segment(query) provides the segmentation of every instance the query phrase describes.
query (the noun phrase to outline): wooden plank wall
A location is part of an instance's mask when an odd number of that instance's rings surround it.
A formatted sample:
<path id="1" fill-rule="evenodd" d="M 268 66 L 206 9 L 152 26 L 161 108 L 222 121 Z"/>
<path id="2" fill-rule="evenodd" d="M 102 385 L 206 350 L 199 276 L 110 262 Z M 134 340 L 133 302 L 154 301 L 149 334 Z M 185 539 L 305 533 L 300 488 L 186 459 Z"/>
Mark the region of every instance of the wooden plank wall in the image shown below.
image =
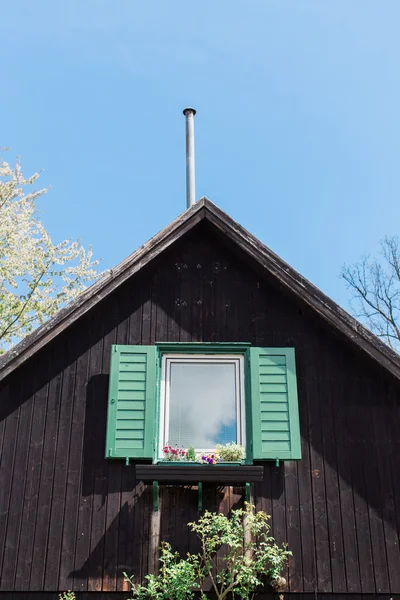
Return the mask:
<path id="1" fill-rule="evenodd" d="M 323 598 L 372 598 L 373 594 L 400 594 L 399 528 L 400 524 L 400 453 L 399 384 L 324 327 L 298 303 L 293 302 L 227 248 L 202 224 L 190 237 L 175 246 L 25 364 L 0 389 L 0 565 L 0 599 L 25 600 L 27 591 L 48 592 L 34 597 L 54 600 L 54 591 L 73 589 L 84 599 L 87 592 L 124 592 L 123 571 L 134 573 L 139 579 L 154 568 L 154 540 L 152 534 L 152 490 L 134 479 L 132 468 L 127 468 L 122 461 L 105 461 L 104 452 L 110 348 L 112 343 L 152 344 L 158 341 L 247 341 L 260 346 L 295 346 L 297 361 L 303 460 L 279 466 L 267 463 L 263 482 L 254 486 L 255 505 L 272 515 L 273 533 L 279 542 L 287 540 L 294 554 L 287 572 L 288 590 L 303 600 L 312 600 L 308 594 L 321 593 Z M 183 552 L 196 550 L 196 542 L 185 525 L 197 516 L 197 490 L 164 486 L 161 492 L 161 537 Z M 205 507 L 227 511 L 243 502 L 242 488 L 204 488 Z M 102 594 L 105 600 L 113 594 Z"/>

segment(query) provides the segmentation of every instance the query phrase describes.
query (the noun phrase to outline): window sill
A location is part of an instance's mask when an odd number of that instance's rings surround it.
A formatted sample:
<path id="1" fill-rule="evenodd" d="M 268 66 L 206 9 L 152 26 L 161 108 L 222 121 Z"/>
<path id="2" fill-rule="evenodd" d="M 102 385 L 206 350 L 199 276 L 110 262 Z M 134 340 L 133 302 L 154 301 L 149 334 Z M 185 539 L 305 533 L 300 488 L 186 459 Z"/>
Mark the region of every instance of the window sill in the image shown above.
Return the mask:
<path id="1" fill-rule="evenodd" d="M 183 463 L 176 461 L 150 465 L 136 465 L 135 470 L 137 479 L 149 484 L 155 481 L 162 483 L 189 484 L 206 483 L 217 483 L 220 485 L 231 485 L 262 481 L 263 477 L 263 466 L 253 466 L 245 465 L 220 463 L 215 465 Z"/>
<path id="2" fill-rule="evenodd" d="M 158 465 L 171 466 L 175 466 L 180 465 L 178 466 L 195 467 L 212 466 L 216 467 L 227 466 L 241 466 L 245 463 L 241 461 L 231 461 L 219 462 L 212 465 L 204 462 L 204 463 L 193 461 L 170 461 L 161 459 L 154 463 Z"/>

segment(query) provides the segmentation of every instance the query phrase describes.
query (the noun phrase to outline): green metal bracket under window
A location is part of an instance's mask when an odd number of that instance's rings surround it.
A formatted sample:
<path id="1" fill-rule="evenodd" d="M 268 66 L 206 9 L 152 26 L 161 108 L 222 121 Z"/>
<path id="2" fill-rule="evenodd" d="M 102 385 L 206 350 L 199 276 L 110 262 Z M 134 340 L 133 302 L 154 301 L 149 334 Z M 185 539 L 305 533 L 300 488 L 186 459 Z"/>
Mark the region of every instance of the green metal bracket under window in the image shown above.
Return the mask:
<path id="1" fill-rule="evenodd" d="M 159 485 L 158 481 L 154 481 L 153 484 L 153 511 L 156 512 L 159 510 Z"/>
<path id="2" fill-rule="evenodd" d="M 201 513 L 203 510 L 203 486 L 202 482 L 199 482 L 198 485 L 198 511 Z"/>
<path id="3" fill-rule="evenodd" d="M 245 485 L 245 501 L 248 503 L 250 503 L 251 497 L 251 485 L 248 481 Z"/>

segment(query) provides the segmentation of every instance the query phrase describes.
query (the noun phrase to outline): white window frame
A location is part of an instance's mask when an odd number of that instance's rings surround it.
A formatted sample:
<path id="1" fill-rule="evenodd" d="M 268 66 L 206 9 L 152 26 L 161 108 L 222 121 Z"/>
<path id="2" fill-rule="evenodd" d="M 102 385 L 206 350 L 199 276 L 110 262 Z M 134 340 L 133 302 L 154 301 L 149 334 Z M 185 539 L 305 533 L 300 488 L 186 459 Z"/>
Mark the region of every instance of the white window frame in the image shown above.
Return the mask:
<path id="1" fill-rule="evenodd" d="M 244 356 L 239 354 L 186 354 L 166 353 L 162 355 L 161 366 L 159 428 L 159 459 L 164 459 L 163 448 L 168 441 L 169 429 L 170 380 L 171 374 L 171 365 L 175 362 L 201 363 L 234 364 L 235 366 L 236 411 L 237 443 L 246 448 L 246 430 L 244 368 Z M 215 448 L 195 448 L 196 452 L 206 453 L 215 452 Z"/>

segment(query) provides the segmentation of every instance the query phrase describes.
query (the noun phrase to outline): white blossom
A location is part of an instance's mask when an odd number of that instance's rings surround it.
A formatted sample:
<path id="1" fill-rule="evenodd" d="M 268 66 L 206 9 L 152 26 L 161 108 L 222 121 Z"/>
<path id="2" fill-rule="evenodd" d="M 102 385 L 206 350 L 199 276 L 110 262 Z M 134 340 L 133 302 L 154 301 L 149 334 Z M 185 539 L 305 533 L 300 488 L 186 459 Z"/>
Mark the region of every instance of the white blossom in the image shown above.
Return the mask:
<path id="1" fill-rule="evenodd" d="M 29 190 L 39 177 L 38 172 L 26 179 L 23 175 L 19 159 L 13 169 L 7 162 L 0 161 L 0 354 L 44 322 L 83 290 L 87 282 L 93 282 L 98 276 L 96 268 L 99 262 L 92 259 L 92 249 L 85 250 L 78 241 L 65 240 L 55 245 L 38 217 L 36 202 L 37 198 L 46 193 L 48 189 Z"/>

